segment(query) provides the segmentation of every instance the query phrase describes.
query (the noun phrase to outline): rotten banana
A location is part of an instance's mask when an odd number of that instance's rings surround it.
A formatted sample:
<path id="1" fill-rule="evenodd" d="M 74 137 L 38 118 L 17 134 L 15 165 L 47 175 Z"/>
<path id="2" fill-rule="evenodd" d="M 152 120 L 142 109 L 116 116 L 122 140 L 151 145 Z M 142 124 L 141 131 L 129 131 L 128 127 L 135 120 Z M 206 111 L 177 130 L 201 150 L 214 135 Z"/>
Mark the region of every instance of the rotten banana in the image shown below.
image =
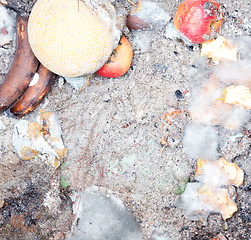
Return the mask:
<path id="1" fill-rule="evenodd" d="M 8 72 L 5 77 L 5 80 L 1 83 L 0 88 L 0 112 L 4 111 L 12 105 L 24 92 L 28 87 L 37 69 L 39 63 L 32 51 L 29 44 L 27 30 L 28 20 L 28 16 L 22 16 L 19 12 L 17 15 L 17 23 L 16 28 L 17 38 L 17 42 L 15 55 L 11 66 Z"/>
<path id="2" fill-rule="evenodd" d="M 29 86 L 19 99 L 10 107 L 10 111 L 13 115 L 21 117 L 26 114 L 34 110 L 41 102 L 48 93 L 50 90 L 54 81 L 55 75 L 55 74 L 50 71 L 41 64 L 40 64 L 39 68 L 37 72 L 38 76 L 38 80 L 33 86 Z"/>

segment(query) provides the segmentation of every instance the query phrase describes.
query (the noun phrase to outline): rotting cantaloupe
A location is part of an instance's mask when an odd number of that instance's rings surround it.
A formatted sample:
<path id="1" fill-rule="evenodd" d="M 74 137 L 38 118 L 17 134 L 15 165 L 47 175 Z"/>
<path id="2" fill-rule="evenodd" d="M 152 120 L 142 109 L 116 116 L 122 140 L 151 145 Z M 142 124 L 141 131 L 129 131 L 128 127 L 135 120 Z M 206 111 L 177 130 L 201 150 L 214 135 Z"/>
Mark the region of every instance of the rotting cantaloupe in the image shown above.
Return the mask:
<path id="1" fill-rule="evenodd" d="M 75 77 L 93 73 L 103 66 L 118 43 L 120 31 L 113 31 L 114 26 L 109 26 L 107 19 L 103 22 L 96 11 L 88 7 L 83 1 L 75 0 L 38 0 L 34 6 L 30 15 L 28 27 L 29 42 L 35 55 L 42 64 L 51 71 L 59 75 L 69 77 Z"/>

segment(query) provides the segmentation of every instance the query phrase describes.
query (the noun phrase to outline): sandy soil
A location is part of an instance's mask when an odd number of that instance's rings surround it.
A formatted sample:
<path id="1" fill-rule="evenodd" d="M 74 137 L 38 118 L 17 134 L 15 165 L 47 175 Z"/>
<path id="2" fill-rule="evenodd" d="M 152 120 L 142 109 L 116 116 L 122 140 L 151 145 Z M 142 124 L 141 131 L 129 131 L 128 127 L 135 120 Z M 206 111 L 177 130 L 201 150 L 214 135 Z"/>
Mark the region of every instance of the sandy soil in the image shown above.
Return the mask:
<path id="1" fill-rule="evenodd" d="M 245 180 L 243 185 L 236 189 L 236 200 L 239 210 L 229 219 L 224 222 L 219 214 L 210 215 L 205 226 L 202 222 L 192 221 L 185 217 L 183 211 L 177 208 L 178 197 L 188 180 L 192 181 L 197 161 L 184 154 L 182 141 L 186 127 L 191 121 L 188 111 L 192 97 L 192 91 L 203 83 L 209 72 L 213 71 L 213 67 L 208 67 L 206 60 L 200 57 L 200 46 L 186 46 L 177 40 L 166 38 L 166 26 L 148 32 L 151 37 L 151 44 L 145 53 L 140 52 L 133 40 L 135 33 L 126 31 L 126 35 L 131 42 L 134 49 L 133 63 L 127 74 L 117 79 L 107 79 L 95 76 L 91 80 L 91 84 L 79 93 L 70 85 L 57 79 L 52 90 L 41 105 L 33 112 L 22 119 L 33 120 L 41 108 L 56 111 L 62 126 L 64 143 L 68 149 L 68 154 L 63 165 L 57 171 L 43 163 L 35 161 L 22 161 L 15 152 L 12 145 L 13 126 L 19 120 L 2 114 L 0 120 L 4 127 L 0 132 L 0 199 L 5 200 L 5 206 L 0 211 L 0 239 L 55 239 L 56 234 L 69 231 L 72 219 L 72 203 L 68 195 L 73 191 L 78 191 L 94 185 L 107 188 L 120 198 L 136 218 L 146 239 L 151 239 L 154 234 L 175 239 L 210 239 L 221 233 L 228 239 L 248 239 L 250 219 L 250 140 L 251 126 L 249 122 L 236 132 L 218 127 L 217 130 L 225 144 L 219 148 L 219 155 L 237 163 L 245 172 Z M 228 1 L 219 1 L 223 7 L 224 21 L 220 34 L 231 39 L 251 33 L 251 25 L 250 21 L 251 3 L 246 0 L 230 0 Z M 15 42 L 8 46 L 8 55 L 1 58 L 1 79 L 2 81 L 14 54 Z M 181 0 L 155 1 L 173 17 Z M 18 1 L 18 3 L 12 2 L 20 9 L 30 10 L 33 1 Z M 54 201 L 50 209 L 43 204 L 48 193 Z M 161 145 L 161 140 L 168 134 L 168 146 Z M 62 176 L 69 186 L 63 188 L 59 183 Z M 172 111 L 177 111 L 177 117 L 166 118 Z M 238 133 L 243 133 L 235 142 L 231 138 Z M 174 93 L 178 90 L 183 94 L 181 98 Z"/>

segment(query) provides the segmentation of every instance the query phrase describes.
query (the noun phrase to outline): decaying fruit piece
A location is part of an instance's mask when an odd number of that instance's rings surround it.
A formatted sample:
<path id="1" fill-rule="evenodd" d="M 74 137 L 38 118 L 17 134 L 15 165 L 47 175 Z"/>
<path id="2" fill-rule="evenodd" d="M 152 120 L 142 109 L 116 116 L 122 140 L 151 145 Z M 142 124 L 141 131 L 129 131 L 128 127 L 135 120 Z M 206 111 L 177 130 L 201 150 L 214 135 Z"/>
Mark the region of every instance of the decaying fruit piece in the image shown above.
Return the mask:
<path id="1" fill-rule="evenodd" d="M 250 89 L 247 87 L 240 85 L 237 86 L 233 85 L 224 89 L 221 100 L 222 99 L 224 103 L 232 104 L 240 106 L 244 108 L 251 109 L 251 96 Z"/>
<path id="2" fill-rule="evenodd" d="M 20 97 L 27 88 L 33 77 L 37 69 L 39 63 L 32 51 L 28 41 L 27 28 L 28 21 L 28 17 L 17 14 L 17 29 L 16 27 L 17 35 L 17 43 L 16 52 L 11 66 L 7 74 L 6 74 L 4 82 L 0 85 L 0 112 L 5 110 L 14 102 Z"/>
<path id="3" fill-rule="evenodd" d="M 26 120 L 21 120 L 16 123 L 14 128 L 13 137 L 13 145 L 17 153 L 21 159 L 26 160 L 30 160 L 34 158 L 39 159 L 49 165 L 55 168 L 59 167 L 62 161 L 62 159 L 66 157 L 67 153 L 67 149 L 64 145 L 62 138 L 62 132 L 59 120 L 55 112 L 44 109 L 43 108 L 38 115 L 35 121 L 30 122 Z"/>
<path id="4" fill-rule="evenodd" d="M 184 210 L 187 217 L 193 220 L 202 220 L 204 223 L 210 213 L 215 212 L 221 214 L 223 219 L 225 220 L 229 218 L 238 210 L 237 205 L 231 197 L 233 195 L 229 193 L 233 193 L 235 188 L 228 185 L 234 185 L 238 187 L 243 183 L 244 175 L 243 170 L 238 167 L 236 163 L 231 163 L 222 158 L 216 161 L 210 161 L 199 158 L 197 164 L 195 175 L 195 179 L 200 182 L 188 183 L 185 190 L 181 195 L 179 203 L 179 207 Z"/>
<path id="5" fill-rule="evenodd" d="M 217 79 L 213 76 L 212 76 L 205 82 L 201 91 L 200 90 L 199 100 L 196 101 L 200 104 L 198 105 L 193 105 L 189 110 L 190 115 L 193 121 L 193 122 L 197 122 L 201 123 L 218 125 L 222 123 L 222 114 L 230 111 L 231 107 L 232 106 L 228 106 L 226 107 L 230 107 L 230 109 L 226 108 L 222 102 L 223 101 L 216 101 L 219 96 L 217 93 L 219 88 L 221 87 L 221 84 L 218 79 Z"/>
<path id="6" fill-rule="evenodd" d="M 244 108 L 250 108 L 250 88 L 247 87 L 249 83 L 248 80 L 242 81 L 241 79 L 237 80 L 231 80 L 231 75 L 230 77 L 229 84 L 233 83 L 243 82 L 244 85 L 232 85 L 234 86 L 238 86 L 237 88 L 231 87 L 224 90 L 225 84 L 219 80 L 220 78 L 213 75 L 205 82 L 199 96 L 199 97 L 191 107 L 190 106 L 189 112 L 193 122 L 198 123 L 210 124 L 217 125 L 221 125 L 229 129 L 238 130 L 243 124 L 243 118 L 247 112 Z M 227 81 L 227 74 L 224 80 Z M 236 107 L 236 105 L 241 107 Z M 247 71 L 248 76 L 249 72 Z"/>
<path id="7" fill-rule="evenodd" d="M 133 55 L 133 51 L 130 42 L 125 38 L 127 37 L 123 36 L 120 41 L 119 46 L 115 49 L 113 54 L 111 56 L 108 63 L 103 66 L 102 68 L 97 71 L 97 75 L 104 77 L 114 78 L 119 77 L 123 75 L 127 72 L 130 67 L 132 61 Z"/>
<path id="8" fill-rule="evenodd" d="M 202 43 L 201 54 L 201 56 L 206 56 L 210 59 L 216 64 L 217 64 L 221 61 L 225 60 L 232 61 L 237 61 L 237 55 L 238 51 L 236 46 L 232 45 L 228 42 L 228 40 L 221 36 L 218 37 L 218 38 L 214 40 L 210 40 L 206 42 Z"/>
<path id="9" fill-rule="evenodd" d="M 103 4 L 98 5 L 96 10 L 92 5 L 92 1 L 70 0 L 38 0 L 35 4 L 31 12 L 28 25 L 29 41 L 33 52 L 42 64 L 51 71 L 59 75 L 67 77 L 76 77 L 96 72 L 108 59 L 113 51 L 117 46 L 120 38 L 121 32 L 118 28 L 115 7 L 108 1 L 101 1 Z M 84 2 L 90 2 L 88 5 Z"/>
<path id="10" fill-rule="evenodd" d="M 244 176 L 244 172 L 241 168 L 240 169 L 236 163 L 232 163 L 227 161 L 223 158 L 220 158 L 217 162 L 218 166 L 227 174 L 229 182 L 235 186 L 238 187 L 243 184 Z"/>
<path id="11" fill-rule="evenodd" d="M 202 202 L 212 208 L 212 211 L 221 213 L 223 219 L 225 220 L 231 217 L 238 209 L 237 210 L 237 205 L 234 201 L 230 199 L 228 192 L 228 190 L 223 188 L 213 188 L 206 186 L 208 185 L 203 185 L 198 191 L 200 197 Z"/>
<path id="12" fill-rule="evenodd" d="M 240 169 L 236 163 L 232 163 L 227 161 L 223 158 L 218 159 L 220 160 L 214 161 L 210 161 L 199 158 L 197 161 L 197 163 L 195 175 L 195 179 L 204 183 L 207 183 L 214 186 L 220 186 L 224 185 L 231 184 L 238 187 L 243 184 L 244 176 L 244 172 L 241 168 Z"/>
<path id="13" fill-rule="evenodd" d="M 174 21 L 175 28 L 189 39 L 192 43 L 199 44 L 213 38 L 219 30 L 223 20 L 223 16 L 218 2 L 214 0 L 186 0 L 181 3 L 177 11 Z"/>
<path id="14" fill-rule="evenodd" d="M 17 101 L 11 106 L 10 111 L 13 115 L 21 117 L 30 112 L 34 110 L 41 102 L 51 89 L 55 76 L 55 74 L 50 71 L 41 64 L 40 64 L 39 68 L 37 72 L 38 76 L 38 80 L 37 81 L 33 86 L 29 86 L 27 89 Z"/>
<path id="15" fill-rule="evenodd" d="M 126 23 L 126 27 L 127 25 L 128 29 L 132 30 L 136 30 L 145 29 L 149 27 L 149 25 L 143 20 L 134 15 L 130 14 L 127 18 Z"/>
<path id="16" fill-rule="evenodd" d="M 134 15 L 133 14 L 137 13 L 142 10 L 141 8 L 142 4 L 142 0 L 139 0 L 138 3 L 138 5 L 133 8 L 132 9 L 126 20 L 126 26 L 131 30 L 135 30 L 144 29 L 148 27 L 148 23 L 146 22 L 142 19 Z"/>

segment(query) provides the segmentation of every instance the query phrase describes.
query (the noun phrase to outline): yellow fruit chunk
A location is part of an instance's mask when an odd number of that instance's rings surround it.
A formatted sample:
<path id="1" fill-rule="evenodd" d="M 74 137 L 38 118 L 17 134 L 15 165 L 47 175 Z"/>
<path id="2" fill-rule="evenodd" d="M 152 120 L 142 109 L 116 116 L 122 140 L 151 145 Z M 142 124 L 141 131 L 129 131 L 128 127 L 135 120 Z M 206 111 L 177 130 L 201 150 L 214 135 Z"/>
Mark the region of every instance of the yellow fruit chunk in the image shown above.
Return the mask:
<path id="1" fill-rule="evenodd" d="M 250 89 L 247 87 L 240 85 L 237 86 L 233 85 L 224 89 L 222 96 L 222 99 L 224 103 L 232 104 L 240 106 L 244 108 L 246 108 L 251 109 L 251 96 Z"/>
<path id="2" fill-rule="evenodd" d="M 202 181 L 212 185 L 213 184 L 219 186 L 227 184 L 230 184 L 238 187 L 243 184 L 244 176 L 244 171 L 240 168 L 239 168 L 237 164 L 229 162 L 223 158 L 218 159 L 220 160 L 214 161 L 210 161 L 199 158 L 197 161 L 197 164 L 195 174 L 195 178 Z"/>
<path id="3" fill-rule="evenodd" d="M 228 41 L 228 40 L 221 36 L 218 37 L 218 38 L 214 40 L 210 40 L 206 42 L 202 43 L 201 54 L 201 56 L 206 56 L 211 59 L 212 59 L 215 64 L 217 64 L 221 61 L 225 60 L 232 61 L 237 61 L 237 47 L 235 46 L 231 46 Z"/>
<path id="4" fill-rule="evenodd" d="M 22 159 L 26 160 L 30 160 L 34 158 L 35 158 L 36 154 L 37 156 L 37 151 L 29 147 L 25 146 L 21 149 L 20 154 L 22 157 Z"/>
<path id="5" fill-rule="evenodd" d="M 68 152 L 67 148 L 62 148 L 64 149 L 57 149 L 55 150 L 58 155 L 60 158 L 61 159 L 65 158 L 67 156 L 67 152 Z"/>
<path id="6" fill-rule="evenodd" d="M 227 161 L 223 158 L 221 158 L 215 163 L 221 168 L 223 172 L 227 174 L 229 182 L 234 185 L 238 187 L 243 184 L 244 176 L 244 172 L 241 168 L 240 169 L 236 163 L 231 163 Z"/>
<path id="7" fill-rule="evenodd" d="M 198 191 L 199 194 L 202 202 L 207 205 L 211 207 L 213 211 L 218 212 L 220 212 L 224 220 L 225 220 L 231 217 L 237 210 L 237 205 L 234 201 L 229 198 L 228 191 L 227 189 L 219 188 L 216 189 L 208 187 L 207 185 L 203 185 Z"/>

